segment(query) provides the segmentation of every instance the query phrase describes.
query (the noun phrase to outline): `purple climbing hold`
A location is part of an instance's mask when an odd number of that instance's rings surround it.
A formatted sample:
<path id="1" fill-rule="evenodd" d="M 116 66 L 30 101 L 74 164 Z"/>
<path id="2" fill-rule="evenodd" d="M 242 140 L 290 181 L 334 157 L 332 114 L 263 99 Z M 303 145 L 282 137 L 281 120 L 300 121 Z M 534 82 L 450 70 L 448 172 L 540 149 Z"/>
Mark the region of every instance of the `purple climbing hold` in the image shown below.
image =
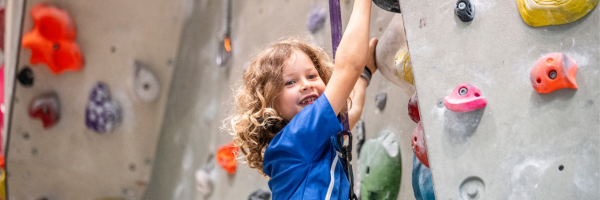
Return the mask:
<path id="1" fill-rule="evenodd" d="M 312 33 L 314 33 L 323 27 L 325 23 L 326 19 L 327 10 L 323 7 L 319 5 L 315 5 L 310 12 L 310 16 L 307 25 L 308 30 Z"/>
<path id="2" fill-rule="evenodd" d="M 115 102 L 111 100 L 110 92 L 107 86 L 99 81 L 92 89 L 90 93 L 89 98 L 88 104 L 86 110 L 86 114 L 85 121 L 88 128 L 93 130 L 98 133 L 103 133 L 110 132 L 114 130 L 121 120 L 121 109 Z"/>

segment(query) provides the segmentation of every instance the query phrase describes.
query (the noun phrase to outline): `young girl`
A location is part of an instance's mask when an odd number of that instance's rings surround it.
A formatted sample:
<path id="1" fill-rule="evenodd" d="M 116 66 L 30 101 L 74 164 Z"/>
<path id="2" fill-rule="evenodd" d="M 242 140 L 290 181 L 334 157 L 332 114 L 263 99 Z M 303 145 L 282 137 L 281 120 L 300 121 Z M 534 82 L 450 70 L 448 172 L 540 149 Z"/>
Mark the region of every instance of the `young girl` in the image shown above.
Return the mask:
<path id="1" fill-rule="evenodd" d="M 345 200 L 349 199 L 350 185 L 343 168 L 336 135 L 342 130 L 341 113 L 348 111 L 350 129 L 359 119 L 363 108 L 366 89 L 372 73 L 377 69 L 374 63 L 374 52 L 377 40 L 373 39 L 369 42 L 369 25 L 371 4 L 371 0 L 356 0 L 344 35 L 337 50 L 334 67 L 323 49 L 313 47 L 297 39 L 290 39 L 277 42 L 255 56 L 243 76 L 243 83 L 238 90 L 235 98 L 237 109 L 236 114 L 228 118 L 231 125 L 235 144 L 241 148 L 249 167 L 257 169 L 262 175 L 270 178 L 268 184 L 273 194 L 273 199 L 336 199 Z M 351 95 L 351 104 L 347 101 Z"/>

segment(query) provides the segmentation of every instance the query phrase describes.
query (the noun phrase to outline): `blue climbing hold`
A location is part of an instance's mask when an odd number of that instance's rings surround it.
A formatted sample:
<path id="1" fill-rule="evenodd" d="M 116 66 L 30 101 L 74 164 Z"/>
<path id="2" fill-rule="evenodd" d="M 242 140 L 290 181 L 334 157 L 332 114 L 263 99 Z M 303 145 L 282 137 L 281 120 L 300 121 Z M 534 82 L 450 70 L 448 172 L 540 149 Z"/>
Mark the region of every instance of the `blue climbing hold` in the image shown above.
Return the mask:
<path id="1" fill-rule="evenodd" d="M 416 200 L 435 200 L 434 192 L 432 182 L 430 169 L 426 167 L 418 160 L 414 154 L 413 157 L 413 161 L 412 180 L 412 184 L 414 193 Z"/>

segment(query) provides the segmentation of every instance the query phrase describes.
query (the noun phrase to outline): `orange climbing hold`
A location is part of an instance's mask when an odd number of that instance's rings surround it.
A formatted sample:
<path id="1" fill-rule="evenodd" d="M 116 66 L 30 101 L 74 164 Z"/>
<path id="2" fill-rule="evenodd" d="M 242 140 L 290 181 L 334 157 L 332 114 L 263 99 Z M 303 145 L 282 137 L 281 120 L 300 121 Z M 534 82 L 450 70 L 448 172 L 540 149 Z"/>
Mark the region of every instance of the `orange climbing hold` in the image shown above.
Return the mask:
<path id="1" fill-rule="evenodd" d="M 239 149 L 233 142 L 231 142 L 227 144 L 222 146 L 218 149 L 216 159 L 217 159 L 217 163 L 226 171 L 230 174 L 234 174 L 235 170 L 236 170 L 237 164 L 234 160 L 236 156 Z"/>
<path id="2" fill-rule="evenodd" d="M 530 73 L 531 84 L 536 91 L 540 93 L 549 93 L 555 90 L 565 88 L 570 88 L 577 89 L 576 77 L 577 69 L 577 64 L 575 60 L 563 53 L 555 52 L 544 55 L 536 61 Z"/>
<path id="3" fill-rule="evenodd" d="M 30 49 L 32 53 L 30 60 L 31 64 L 45 63 L 54 74 L 59 74 L 66 70 L 80 71 L 83 65 L 83 59 L 78 46 L 75 41 L 76 35 L 75 24 L 68 14 L 64 11 L 49 5 L 42 3 L 35 6 L 31 9 L 31 15 L 34 21 L 34 29 L 23 36 L 22 41 L 23 48 Z"/>

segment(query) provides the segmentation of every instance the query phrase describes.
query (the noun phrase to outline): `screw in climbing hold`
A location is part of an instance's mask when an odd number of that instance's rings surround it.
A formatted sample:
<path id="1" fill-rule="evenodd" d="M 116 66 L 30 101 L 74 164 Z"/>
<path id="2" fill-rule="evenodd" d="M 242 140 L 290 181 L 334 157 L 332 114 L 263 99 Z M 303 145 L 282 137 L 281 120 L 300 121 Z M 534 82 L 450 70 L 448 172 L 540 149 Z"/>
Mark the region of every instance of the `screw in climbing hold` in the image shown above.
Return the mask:
<path id="1" fill-rule="evenodd" d="M 462 87 L 461 89 L 460 87 L 459 94 L 459 95 L 464 96 L 466 93 L 467 95 L 468 89 L 464 87 Z"/>
<path id="2" fill-rule="evenodd" d="M 445 106 L 443 100 L 443 98 L 440 98 L 437 103 L 437 107 L 440 108 L 446 107 Z"/>
<path id="3" fill-rule="evenodd" d="M 557 73 L 556 70 L 552 70 L 551 72 L 550 70 L 548 77 L 549 75 L 549 78 L 553 80 L 557 77 Z"/>
<path id="4" fill-rule="evenodd" d="M 458 0 L 455 7 L 454 11 L 455 13 L 461 21 L 466 22 L 472 21 L 474 17 L 475 12 L 474 7 L 471 3 L 470 0 Z"/>
<path id="5" fill-rule="evenodd" d="M 464 10 L 466 8 L 466 4 L 464 2 L 460 2 L 458 5 L 458 9 L 460 10 Z"/>

